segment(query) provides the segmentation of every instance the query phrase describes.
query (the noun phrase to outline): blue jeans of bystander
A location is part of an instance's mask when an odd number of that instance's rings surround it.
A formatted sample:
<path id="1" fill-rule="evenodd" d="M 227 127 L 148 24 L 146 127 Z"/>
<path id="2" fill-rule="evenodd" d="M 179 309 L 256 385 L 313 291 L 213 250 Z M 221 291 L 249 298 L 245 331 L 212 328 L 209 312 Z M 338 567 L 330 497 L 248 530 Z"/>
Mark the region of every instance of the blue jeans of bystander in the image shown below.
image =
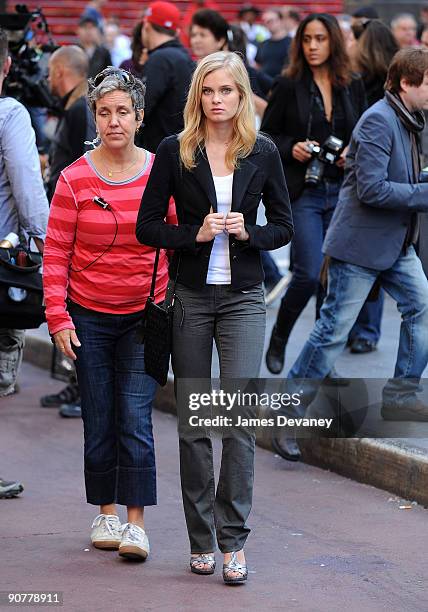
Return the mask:
<path id="1" fill-rule="evenodd" d="M 332 259 L 329 267 L 328 292 L 317 321 L 299 356 L 290 371 L 289 378 L 323 379 L 331 370 L 337 358 L 345 346 L 349 332 L 374 283 L 378 277 L 384 289 L 397 303 L 402 319 L 398 352 L 394 374 L 394 380 L 390 380 L 386 385 L 383 393 L 384 401 L 401 404 L 413 400 L 419 388 L 419 380 L 428 362 L 428 281 L 413 247 L 409 247 L 406 252 L 402 253 L 391 268 L 382 272 Z"/>

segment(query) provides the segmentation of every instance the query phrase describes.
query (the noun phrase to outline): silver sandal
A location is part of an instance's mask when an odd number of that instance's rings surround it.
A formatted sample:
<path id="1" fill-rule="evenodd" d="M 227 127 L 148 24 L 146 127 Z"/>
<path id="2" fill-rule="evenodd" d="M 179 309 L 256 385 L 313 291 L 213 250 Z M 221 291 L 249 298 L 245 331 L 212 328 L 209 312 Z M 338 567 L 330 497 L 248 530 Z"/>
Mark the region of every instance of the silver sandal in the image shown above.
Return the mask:
<path id="1" fill-rule="evenodd" d="M 238 551 L 233 551 L 235 552 L 231 552 L 231 558 L 228 564 L 223 564 L 223 579 L 226 584 L 236 584 L 245 582 L 248 578 L 248 574 L 247 565 L 239 562 L 236 555 Z M 241 574 L 237 576 L 230 576 L 231 572 L 236 573 Z"/>
<path id="2" fill-rule="evenodd" d="M 216 564 L 215 558 L 214 554 L 201 553 L 197 556 L 191 557 L 190 560 L 190 568 L 192 573 L 203 575 L 209 575 L 214 573 Z M 209 567 L 204 569 L 196 567 L 201 564 L 208 566 Z"/>

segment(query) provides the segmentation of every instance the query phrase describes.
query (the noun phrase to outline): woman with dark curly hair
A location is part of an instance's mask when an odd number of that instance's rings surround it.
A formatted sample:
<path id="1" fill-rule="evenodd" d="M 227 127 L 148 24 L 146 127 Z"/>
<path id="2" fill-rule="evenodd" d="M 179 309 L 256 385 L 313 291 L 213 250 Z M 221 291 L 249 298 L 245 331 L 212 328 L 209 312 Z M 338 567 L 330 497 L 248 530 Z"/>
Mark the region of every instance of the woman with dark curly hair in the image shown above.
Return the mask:
<path id="1" fill-rule="evenodd" d="M 337 21 L 333 16 L 325 14 L 311 14 L 304 19 L 299 26 L 291 48 L 290 63 L 276 83 L 263 118 L 261 129 L 272 137 L 280 152 L 287 180 L 296 232 L 292 244 L 293 276 L 281 303 L 266 357 L 267 367 L 273 374 L 279 374 L 283 369 L 286 345 L 293 326 L 313 294 L 318 294 L 317 312 L 322 304 L 323 293 L 320 289 L 319 277 L 322 261 L 322 243 L 336 204 L 343 177 L 346 150 L 353 128 L 366 106 L 366 97 L 361 79 L 352 74 L 341 31 Z M 321 147 L 321 156 L 328 147 L 337 148 L 337 155 L 317 164 L 317 147 Z"/>

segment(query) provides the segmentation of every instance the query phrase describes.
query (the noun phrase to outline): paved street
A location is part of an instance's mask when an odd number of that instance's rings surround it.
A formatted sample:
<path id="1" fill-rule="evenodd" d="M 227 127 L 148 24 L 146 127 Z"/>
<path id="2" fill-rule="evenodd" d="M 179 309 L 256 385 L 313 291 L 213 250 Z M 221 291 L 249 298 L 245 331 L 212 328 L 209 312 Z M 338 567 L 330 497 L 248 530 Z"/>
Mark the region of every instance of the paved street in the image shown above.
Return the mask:
<path id="1" fill-rule="evenodd" d="M 415 504 L 408 510 L 399 510 L 400 500 L 388 493 L 303 464 L 290 464 L 259 448 L 256 454 L 256 487 L 250 524 L 253 529 L 246 548 L 250 572 L 249 582 L 244 586 L 232 588 L 223 585 L 219 566 L 214 576 L 194 576 L 188 569 L 188 547 L 180 496 L 175 419 L 157 411 L 154 416 L 158 469 L 159 506 L 147 510 L 147 530 L 152 544 L 152 555 L 145 564 L 134 564 L 118 558 L 116 553 L 96 550 L 88 544 L 89 526 L 98 509 L 85 504 L 82 471 L 82 426 L 79 420 L 61 420 L 55 410 L 39 408 L 39 395 L 59 390 L 63 384 L 50 379 L 47 373 L 25 363 L 20 377 L 21 393 L 11 398 L 0 400 L 0 421 L 1 473 L 4 477 L 21 479 L 26 487 L 21 499 L 0 500 L 0 530 L 1 554 L 0 591 L 56 590 L 64 593 L 64 610 L 75 612 L 108 609 L 116 612 L 198 610 L 293 610 L 307 612 L 381 612 L 419 612 L 428 610 L 426 547 L 428 535 L 428 512 Z"/>

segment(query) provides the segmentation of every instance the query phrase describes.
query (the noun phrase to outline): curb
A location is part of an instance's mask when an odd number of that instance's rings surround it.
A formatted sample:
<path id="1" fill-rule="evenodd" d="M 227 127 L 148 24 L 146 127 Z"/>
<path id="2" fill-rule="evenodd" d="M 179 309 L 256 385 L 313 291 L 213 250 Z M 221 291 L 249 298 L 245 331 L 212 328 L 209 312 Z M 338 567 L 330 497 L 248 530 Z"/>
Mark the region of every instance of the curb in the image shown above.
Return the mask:
<path id="1" fill-rule="evenodd" d="M 351 479 L 386 490 L 408 500 L 414 500 L 428 508 L 428 456 L 421 451 L 407 447 L 403 443 L 394 440 L 362 438 L 358 439 L 336 438 L 318 438 L 313 440 L 305 439 L 299 440 L 304 462 L 321 468 L 328 469 Z M 52 345 L 48 340 L 27 333 L 24 354 L 24 360 L 43 369 L 51 369 Z M 153 402 L 156 410 L 176 415 L 173 379 L 171 375 L 165 387 L 160 387 Z M 257 443 L 260 447 L 273 452 L 270 444 L 270 440 L 265 430 L 260 429 L 257 433 Z"/>
<path id="2" fill-rule="evenodd" d="M 25 344 L 23 356 L 24 361 L 26 361 L 34 365 L 43 369 L 50 370 L 51 366 L 53 347 L 52 343 L 45 339 L 38 337 L 27 332 L 25 336 Z"/>
<path id="3" fill-rule="evenodd" d="M 322 438 L 315 441 L 306 440 L 301 444 L 304 455 L 305 462 L 327 469 L 360 482 L 374 486 L 391 492 L 407 500 L 414 500 L 428 508 L 428 455 L 417 449 L 407 447 L 402 443 L 395 440 L 375 439 L 368 438 L 352 439 L 337 438 L 333 439 Z"/>

